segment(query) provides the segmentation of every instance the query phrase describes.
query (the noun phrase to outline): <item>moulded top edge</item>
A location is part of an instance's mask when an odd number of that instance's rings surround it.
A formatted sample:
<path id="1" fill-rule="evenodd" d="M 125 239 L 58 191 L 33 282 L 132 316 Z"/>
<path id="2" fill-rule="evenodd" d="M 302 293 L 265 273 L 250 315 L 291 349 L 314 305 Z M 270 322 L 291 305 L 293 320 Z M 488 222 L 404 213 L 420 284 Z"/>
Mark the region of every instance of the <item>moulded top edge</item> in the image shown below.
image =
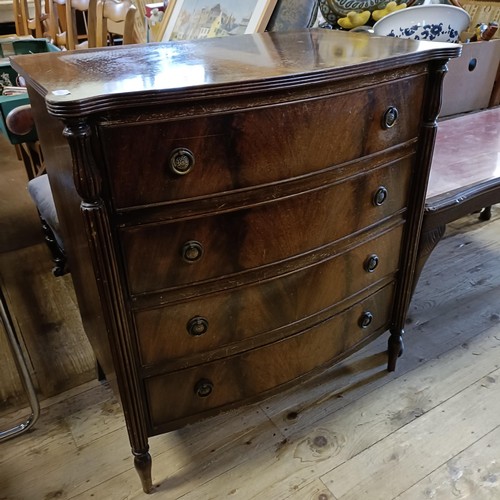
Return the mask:
<path id="1" fill-rule="evenodd" d="M 12 65 L 36 91 L 45 97 L 50 112 L 61 117 L 91 113 L 124 105 L 124 98 L 138 98 L 140 104 L 146 104 L 149 95 L 157 102 L 160 94 L 167 101 L 173 98 L 188 99 L 221 95 L 266 91 L 289 85 L 305 85 L 321 81 L 356 76 L 397 66 L 459 56 L 460 45 L 434 42 L 419 42 L 403 39 L 321 29 L 313 29 L 290 32 L 273 32 L 189 41 L 146 44 L 16 56 L 11 59 Z"/>

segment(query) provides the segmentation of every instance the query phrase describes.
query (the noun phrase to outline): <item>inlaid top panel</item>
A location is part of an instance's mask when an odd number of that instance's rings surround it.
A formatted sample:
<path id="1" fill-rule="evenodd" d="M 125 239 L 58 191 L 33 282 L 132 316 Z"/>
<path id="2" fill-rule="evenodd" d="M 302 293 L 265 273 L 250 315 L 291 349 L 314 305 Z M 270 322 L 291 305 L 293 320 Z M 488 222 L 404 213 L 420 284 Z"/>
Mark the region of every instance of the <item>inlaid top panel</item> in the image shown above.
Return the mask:
<path id="1" fill-rule="evenodd" d="M 330 30 L 315 29 L 284 33 L 267 33 L 181 42 L 149 44 L 19 56 L 12 58 L 12 64 L 38 92 L 45 96 L 49 111 L 59 116 L 74 116 L 134 104 L 164 102 L 169 99 L 183 97 L 190 99 L 270 90 L 360 75 L 417 62 L 458 56 L 460 49 L 458 45 L 433 42 L 419 42 L 397 38 L 372 36 L 362 33 L 337 32 Z"/>

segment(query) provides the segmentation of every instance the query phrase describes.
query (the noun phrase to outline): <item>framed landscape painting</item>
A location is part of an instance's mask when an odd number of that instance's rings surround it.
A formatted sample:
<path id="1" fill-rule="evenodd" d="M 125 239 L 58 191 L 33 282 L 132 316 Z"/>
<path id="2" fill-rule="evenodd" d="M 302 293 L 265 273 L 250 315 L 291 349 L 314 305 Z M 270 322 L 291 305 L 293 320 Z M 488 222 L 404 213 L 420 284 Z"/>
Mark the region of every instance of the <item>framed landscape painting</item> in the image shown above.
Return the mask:
<path id="1" fill-rule="evenodd" d="M 163 34 L 161 40 L 168 41 L 208 38 L 235 35 L 264 31 L 276 4 L 278 0 L 170 0 L 169 6 L 162 22 Z"/>

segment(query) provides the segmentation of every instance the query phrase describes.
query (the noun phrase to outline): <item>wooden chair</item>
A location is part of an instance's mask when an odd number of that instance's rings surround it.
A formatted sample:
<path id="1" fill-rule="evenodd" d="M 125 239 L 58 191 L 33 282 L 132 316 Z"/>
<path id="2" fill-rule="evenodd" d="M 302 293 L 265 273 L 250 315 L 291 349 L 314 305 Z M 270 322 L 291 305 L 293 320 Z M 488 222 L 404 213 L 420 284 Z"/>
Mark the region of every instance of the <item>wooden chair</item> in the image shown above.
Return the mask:
<path id="1" fill-rule="evenodd" d="M 14 19 L 15 23 L 16 34 L 19 36 L 33 35 L 37 38 L 43 38 L 48 30 L 48 22 L 47 3 L 43 8 L 41 0 L 33 0 L 34 8 L 34 16 L 31 18 L 27 0 L 13 0 Z"/>
<path id="2" fill-rule="evenodd" d="M 88 45 L 87 39 L 89 35 L 89 17 L 93 17 L 89 12 L 90 4 L 90 0 L 49 0 L 49 35 L 53 42 L 56 46 L 70 50 L 81 48 L 86 48 Z M 81 26 L 83 33 L 79 33 L 79 26 Z M 81 23 L 77 22 L 81 19 Z"/>
<path id="3" fill-rule="evenodd" d="M 135 43 L 134 29 L 135 17 L 137 9 L 131 0 L 97 0 L 96 4 L 95 27 L 95 40 L 89 40 L 89 46 L 97 47 L 101 47 L 115 44 L 115 34 L 120 38 L 122 44 L 130 44 Z"/>
<path id="4" fill-rule="evenodd" d="M 66 12 L 66 48 L 69 50 L 73 50 L 81 48 L 87 48 L 89 45 L 88 39 L 94 37 L 93 31 L 95 15 L 95 0 L 68 0 L 66 3 L 65 14 Z M 78 15 L 83 25 L 84 32 L 83 34 L 79 33 L 78 26 Z"/>
<path id="5" fill-rule="evenodd" d="M 66 7 L 66 0 L 49 0 L 49 35 L 52 42 L 55 45 L 62 48 L 66 48 L 66 20 L 64 15 Z"/>
<path id="6" fill-rule="evenodd" d="M 28 26 L 29 12 L 27 0 L 13 0 L 13 6 L 14 18 L 16 34 L 19 36 L 24 36 L 29 34 Z"/>

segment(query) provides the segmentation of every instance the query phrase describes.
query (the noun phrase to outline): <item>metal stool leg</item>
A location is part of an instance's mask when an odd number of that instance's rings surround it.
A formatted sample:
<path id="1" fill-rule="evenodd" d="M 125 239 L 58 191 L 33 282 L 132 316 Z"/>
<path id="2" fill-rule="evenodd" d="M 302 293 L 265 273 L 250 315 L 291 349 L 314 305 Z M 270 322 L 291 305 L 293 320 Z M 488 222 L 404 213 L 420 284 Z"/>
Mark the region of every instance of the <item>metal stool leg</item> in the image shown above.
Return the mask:
<path id="1" fill-rule="evenodd" d="M 27 365 L 14 330 L 13 323 L 7 307 L 3 292 L 0 287 L 0 318 L 7 334 L 7 338 L 13 354 L 16 364 L 20 376 L 32 410 L 32 412 L 26 420 L 5 431 L 0 431 L 0 442 L 7 440 L 25 432 L 33 426 L 38 419 L 40 414 L 40 407 L 32 381 L 28 370 Z"/>

